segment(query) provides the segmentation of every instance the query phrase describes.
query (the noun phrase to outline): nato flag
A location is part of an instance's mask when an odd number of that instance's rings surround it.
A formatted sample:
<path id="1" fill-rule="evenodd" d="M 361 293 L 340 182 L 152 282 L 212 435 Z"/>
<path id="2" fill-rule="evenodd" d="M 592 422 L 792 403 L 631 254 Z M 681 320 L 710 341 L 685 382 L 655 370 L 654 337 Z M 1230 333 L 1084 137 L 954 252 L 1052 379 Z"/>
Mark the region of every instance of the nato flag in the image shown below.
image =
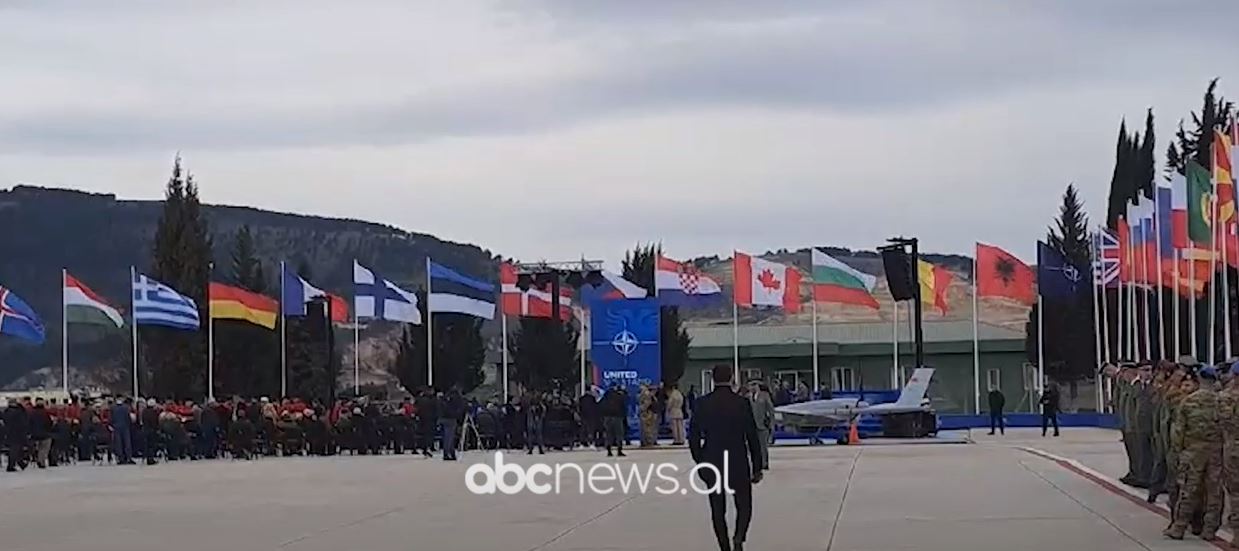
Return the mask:
<path id="1" fill-rule="evenodd" d="M 1074 299 L 1081 293 L 1087 290 L 1088 279 L 1084 270 L 1073 264 L 1061 254 L 1043 242 L 1038 242 L 1038 285 L 1040 296 L 1049 299 Z"/>
<path id="2" fill-rule="evenodd" d="M 45 338 L 45 331 L 42 322 L 33 310 L 10 290 L 0 286 L 0 334 L 5 334 L 24 339 L 41 345 Z"/>

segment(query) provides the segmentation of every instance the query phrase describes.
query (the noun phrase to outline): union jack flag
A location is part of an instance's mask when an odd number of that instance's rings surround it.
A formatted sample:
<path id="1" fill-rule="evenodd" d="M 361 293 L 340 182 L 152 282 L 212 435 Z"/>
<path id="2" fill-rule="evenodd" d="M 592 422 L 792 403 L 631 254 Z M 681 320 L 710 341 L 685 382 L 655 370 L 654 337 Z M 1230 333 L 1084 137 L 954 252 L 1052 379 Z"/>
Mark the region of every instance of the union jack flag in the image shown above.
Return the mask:
<path id="1" fill-rule="evenodd" d="M 1110 288 L 1118 287 L 1121 264 L 1120 244 L 1117 236 L 1110 230 L 1103 228 L 1093 235 L 1093 274 L 1094 284 Z"/>

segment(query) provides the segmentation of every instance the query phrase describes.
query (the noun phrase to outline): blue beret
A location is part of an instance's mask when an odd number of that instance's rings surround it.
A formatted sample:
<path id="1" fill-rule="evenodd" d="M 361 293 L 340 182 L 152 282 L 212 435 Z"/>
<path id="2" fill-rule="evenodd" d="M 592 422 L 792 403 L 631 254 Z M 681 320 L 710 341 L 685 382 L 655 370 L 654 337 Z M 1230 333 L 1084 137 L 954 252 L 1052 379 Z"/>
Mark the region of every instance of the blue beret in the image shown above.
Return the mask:
<path id="1" fill-rule="evenodd" d="M 1199 376 L 1207 378 L 1216 378 L 1217 374 L 1216 370 L 1214 366 L 1205 364 L 1199 369 L 1198 374 Z"/>
<path id="2" fill-rule="evenodd" d="M 1231 374 L 1235 375 L 1239 375 L 1239 361 L 1235 361 L 1237 362 L 1233 363 L 1230 370 Z"/>

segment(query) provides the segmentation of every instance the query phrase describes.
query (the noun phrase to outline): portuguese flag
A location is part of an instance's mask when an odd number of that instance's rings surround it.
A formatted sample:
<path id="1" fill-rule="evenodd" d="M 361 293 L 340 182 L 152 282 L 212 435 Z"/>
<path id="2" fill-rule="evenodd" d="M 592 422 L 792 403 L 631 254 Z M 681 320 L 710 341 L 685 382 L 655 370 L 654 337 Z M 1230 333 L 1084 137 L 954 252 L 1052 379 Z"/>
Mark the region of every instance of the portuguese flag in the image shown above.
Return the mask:
<path id="1" fill-rule="evenodd" d="M 879 305 L 871 293 L 876 283 L 876 277 L 859 271 L 816 249 L 812 249 L 812 280 L 814 301 L 858 305 L 878 309 Z"/>
<path id="2" fill-rule="evenodd" d="M 124 325 L 123 317 L 117 308 L 111 305 L 94 291 L 66 272 L 64 275 L 63 298 L 66 320 L 69 323 L 76 323 L 98 325 L 119 328 Z"/>

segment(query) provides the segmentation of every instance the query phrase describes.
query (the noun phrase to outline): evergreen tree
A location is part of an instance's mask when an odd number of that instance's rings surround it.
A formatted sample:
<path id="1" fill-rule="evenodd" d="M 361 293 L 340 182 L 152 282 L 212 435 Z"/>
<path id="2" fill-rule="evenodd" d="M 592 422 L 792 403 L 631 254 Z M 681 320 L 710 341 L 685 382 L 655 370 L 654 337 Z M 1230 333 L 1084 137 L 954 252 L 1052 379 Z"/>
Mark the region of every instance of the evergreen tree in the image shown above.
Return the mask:
<path id="1" fill-rule="evenodd" d="M 279 341 L 278 332 L 240 320 L 219 320 L 215 322 L 215 374 L 216 396 L 278 396 L 280 387 L 279 372 Z M 256 257 L 252 234 L 248 226 L 242 226 L 234 236 L 231 254 L 231 272 L 224 277 L 228 284 L 263 295 L 268 292 L 269 284 L 266 280 L 260 259 Z"/>
<path id="2" fill-rule="evenodd" d="M 342 362 L 339 348 L 335 346 L 335 330 L 328 313 L 330 301 L 324 298 L 315 298 L 306 305 L 307 316 L 297 318 L 284 318 L 289 322 L 287 338 L 289 348 L 287 353 L 288 375 L 288 396 L 312 400 L 333 400 Z"/>
<path id="3" fill-rule="evenodd" d="M 1043 298 L 1040 307 L 1034 305 L 1027 326 L 1026 351 L 1031 362 L 1038 361 L 1038 311 L 1041 306 L 1045 309 L 1044 323 L 1045 339 L 1043 344 L 1046 364 L 1044 368 L 1047 378 L 1070 384 L 1074 395 L 1075 383 L 1093 375 L 1096 369 L 1095 344 L 1093 322 L 1092 293 L 1082 292 L 1074 298 L 1052 299 Z M 1092 259 L 1087 220 L 1083 206 L 1074 187 L 1069 185 L 1063 196 L 1063 200 L 1056 223 L 1047 236 L 1047 244 L 1078 268 L 1087 281 Z"/>
<path id="4" fill-rule="evenodd" d="M 1128 176 L 1131 164 L 1130 155 L 1132 140 L 1127 132 L 1124 120 L 1120 126 L 1115 153 L 1115 160 L 1109 192 L 1107 222 L 1107 227 L 1114 228 L 1119 218 L 1125 214 L 1127 205 L 1135 195 L 1135 190 L 1132 186 L 1133 181 Z"/>
<path id="5" fill-rule="evenodd" d="M 1185 130 L 1181 120 L 1176 135 L 1176 142 L 1172 148 L 1168 150 L 1167 165 L 1180 174 L 1185 174 L 1185 159 L 1193 159 L 1203 167 L 1211 167 L 1211 147 L 1214 131 L 1219 130 L 1224 131 L 1230 120 L 1230 113 L 1233 109 L 1234 104 L 1216 95 L 1218 79 L 1214 78 L 1208 85 L 1203 98 L 1201 112 L 1191 112 L 1193 126 L 1191 130 Z"/>
<path id="6" fill-rule="evenodd" d="M 186 331 L 154 326 L 143 327 L 140 333 L 143 350 L 142 372 L 149 383 L 142 386 L 150 394 L 164 397 L 199 398 L 204 394 L 206 366 L 205 331 L 208 318 L 206 294 L 211 258 L 211 244 L 206 223 L 201 214 L 197 185 L 190 174 L 181 168 L 181 160 L 177 156 L 165 192 L 164 208 L 157 227 L 153 246 L 151 276 L 194 300 L 199 307 L 199 317 L 202 322 L 200 331 Z"/>
<path id="7" fill-rule="evenodd" d="M 434 370 L 434 388 L 444 391 L 456 386 L 464 393 L 471 392 L 484 382 L 485 341 L 480 333 L 484 320 L 464 314 L 452 313 L 436 313 L 433 320 Z M 411 392 L 427 385 L 426 326 L 405 325 L 392 370 L 404 388 Z M 424 291 L 418 291 L 418 306 L 424 322 L 428 319 Z"/>
<path id="8" fill-rule="evenodd" d="M 691 338 L 683 326 L 678 307 L 665 306 L 660 308 L 660 335 L 662 378 L 664 384 L 677 384 L 685 372 Z M 645 289 L 650 296 L 655 296 L 654 272 L 657 259 L 662 253 L 661 245 L 648 244 L 639 245 L 627 252 L 622 263 L 622 277 Z"/>
<path id="9" fill-rule="evenodd" d="M 570 389 L 578 379 L 579 360 L 577 343 L 579 336 L 578 330 L 570 324 L 555 321 L 548 318 L 521 318 L 518 327 L 510 341 L 511 357 L 514 364 L 513 380 L 530 390 L 550 390 L 557 384 Z"/>

